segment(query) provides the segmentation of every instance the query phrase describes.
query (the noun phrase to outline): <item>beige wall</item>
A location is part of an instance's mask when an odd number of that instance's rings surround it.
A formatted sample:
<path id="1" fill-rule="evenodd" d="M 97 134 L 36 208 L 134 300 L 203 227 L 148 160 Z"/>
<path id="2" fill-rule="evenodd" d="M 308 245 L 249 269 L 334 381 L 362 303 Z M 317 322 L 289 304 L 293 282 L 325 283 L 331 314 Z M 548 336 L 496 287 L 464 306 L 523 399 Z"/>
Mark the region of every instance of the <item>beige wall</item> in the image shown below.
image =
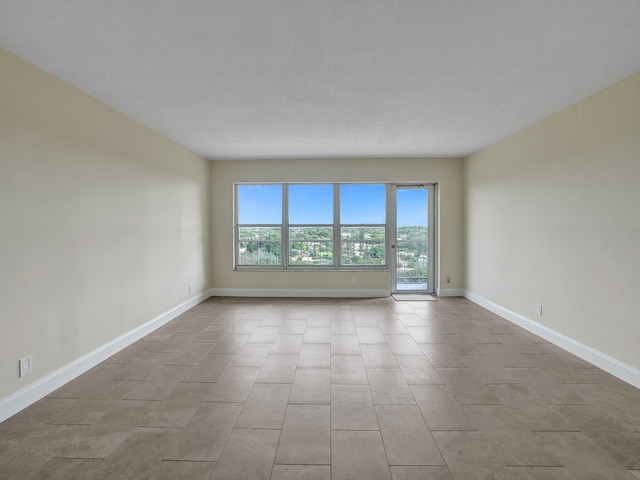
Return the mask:
<path id="1" fill-rule="evenodd" d="M 464 160 L 466 233 L 466 290 L 555 330 L 633 367 L 640 368 L 640 296 L 638 292 L 640 267 L 640 77 L 638 73 L 558 113 L 471 156 Z M 543 316 L 536 316 L 534 305 L 539 302 L 543 304 Z"/>
<path id="2" fill-rule="evenodd" d="M 389 272 L 250 272 L 233 270 L 233 182 L 346 182 L 353 181 L 376 182 L 436 182 L 439 186 L 440 223 L 438 227 L 440 278 L 452 276 L 452 283 L 445 286 L 441 281 L 442 288 L 453 289 L 462 288 L 462 168 L 461 159 L 422 159 L 354 159 L 344 160 L 334 159 L 318 161 L 308 160 L 281 160 L 223 161 L 214 162 L 212 170 L 212 233 L 213 287 L 221 289 L 341 289 L 389 290 Z M 358 276 L 358 285 L 354 287 L 351 283 L 352 276 Z"/>
<path id="3" fill-rule="evenodd" d="M 0 238 L 0 399 L 188 300 L 190 284 L 192 295 L 210 288 L 209 215 L 209 163 L 74 88 L 0 48 Z M 34 372 L 19 380 L 18 359 L 31 354 Z"/>

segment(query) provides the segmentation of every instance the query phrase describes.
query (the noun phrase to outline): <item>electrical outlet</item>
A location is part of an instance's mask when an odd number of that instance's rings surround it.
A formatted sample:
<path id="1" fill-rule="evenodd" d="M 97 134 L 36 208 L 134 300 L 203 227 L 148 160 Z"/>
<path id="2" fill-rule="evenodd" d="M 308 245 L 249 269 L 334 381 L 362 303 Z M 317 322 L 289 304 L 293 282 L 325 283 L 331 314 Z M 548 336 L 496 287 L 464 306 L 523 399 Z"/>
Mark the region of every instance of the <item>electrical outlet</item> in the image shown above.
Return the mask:
<path id="1" fill-rule="evenodd" d="M 451 276 L 447 276 L 446 279 L 446 283 L 449 284 L 451 283 Z"/>
<path id="2" fill-rule="evenodd" d="M 540 303 L 536 303 L 535 309 L 536 307 L 536 313 L 538 316 L 542 316 L 542 304 Z"/>
<path id="3" fill-rule="evenodd" d="M 358 285 L 358 281 L 357 277 L 352 277 L 352 283 L 351 281 L 352 286 L 354 286 Z"/>
<path id="4" fill-rule="evenodd" d="M 19 360 L 19 377 L 23 377 L 30 373 L 31 371 L 31 356 L 27 356 Z"/>

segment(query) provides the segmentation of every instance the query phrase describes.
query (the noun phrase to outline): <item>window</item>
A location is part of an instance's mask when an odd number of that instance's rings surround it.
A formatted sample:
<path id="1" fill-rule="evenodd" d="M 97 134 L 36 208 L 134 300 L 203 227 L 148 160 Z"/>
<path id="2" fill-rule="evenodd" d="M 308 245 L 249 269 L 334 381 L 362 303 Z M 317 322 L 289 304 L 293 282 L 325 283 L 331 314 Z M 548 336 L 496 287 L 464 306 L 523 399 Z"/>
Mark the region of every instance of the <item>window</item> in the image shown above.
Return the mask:
<path id="1" fill-rule="evenodd" d="M 356 184 L 342 184 L 340 188 L 340 227 L 341 249 L 341 264 L 346 265 L 385 265 L 386 211 L 386 190 L 385 185 L 377 184 L 370 185 Z"/>
<path id="2" fill-rule="evenodd" d="M 274 268 L 295 269 L 386 268 L 386 206 L 387 186 L 383 184 L 238 184 L 235 191 L 236 195 L 235 230 L 236 268 Z"/>
<path id="3" fill-rule="evenodd" d="M 237 196 L 236 223 L 236 237 L 237 241 L 236 256 L 236 265 L 282 265 L 282 185 L 238 185 L 236 191 Z"/>
<path id="4" fill-rule="evenodd" d="M 311 185 L 288 185 L 289 245 L 289 265 L 334 265 L 333 245 L 333 209 L 333 185 L 329 184 Z"/>

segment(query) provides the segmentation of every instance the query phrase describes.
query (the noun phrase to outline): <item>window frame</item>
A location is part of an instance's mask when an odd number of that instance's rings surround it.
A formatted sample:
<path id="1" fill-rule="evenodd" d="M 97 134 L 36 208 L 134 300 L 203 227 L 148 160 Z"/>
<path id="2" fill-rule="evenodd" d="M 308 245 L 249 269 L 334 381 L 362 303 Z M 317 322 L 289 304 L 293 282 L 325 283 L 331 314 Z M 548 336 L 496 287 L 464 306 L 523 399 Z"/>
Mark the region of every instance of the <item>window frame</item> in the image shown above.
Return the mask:
<path id="1" fill-rule="evenodd" d="M 241 271 L 375 271 L 389 271 L 389 252 L 390 218 L 389 204 L 390 184 L 382 182 L 368 181 L 360 182 L 234 182 L 233 187 L 234 200 L 233 205 L 233 226 L 234 270 Z M 378 224 L 340 224 L 340 185 L 384 185 L 385 203 L 384 223 Z M 333 224 L 289 224 L 289 185 L 331 185 L 333 190 Z M 239 206 L 238 195 L 239 187 L 245 185 L 282 185 L 282 222 L 278 224 L 239 224 Z M 333 231 L 333 265 L 311 265 L 291 264 L 290 259 L 290 231 L 291 227 L 331 227 Z M 383 227 L 385 232 L 384 249 L 385 255 L 384 264 L 342 264 L 342 238 L 341 233 L 343 227 L 370 228 Z M 239 233 L 241 227 L 249 227 L 258 228 L 262 227 L 273 228 L 280 228 L 281 248 L 281 264 L 274 265 L 264 264 L 240 264 L 240 237 Z"/>

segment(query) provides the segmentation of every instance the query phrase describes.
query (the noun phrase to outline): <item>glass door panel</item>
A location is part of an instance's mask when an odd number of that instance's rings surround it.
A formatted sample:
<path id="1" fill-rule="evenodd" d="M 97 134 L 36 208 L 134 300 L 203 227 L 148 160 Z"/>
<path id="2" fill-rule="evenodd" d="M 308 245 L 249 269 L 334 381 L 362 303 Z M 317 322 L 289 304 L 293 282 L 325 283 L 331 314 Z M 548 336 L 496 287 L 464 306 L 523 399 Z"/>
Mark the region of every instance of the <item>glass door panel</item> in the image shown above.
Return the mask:
<path id="1" fill-rule="evenodd" d="M 435 289 L 434 280 L 433 224 L 433 185 L 394 185 L 394 193 L 393 197 L 395 217 L 392 222 L 394 238 L 391 245 L 391 264 L 392 293 L 433 293 Z"/>

